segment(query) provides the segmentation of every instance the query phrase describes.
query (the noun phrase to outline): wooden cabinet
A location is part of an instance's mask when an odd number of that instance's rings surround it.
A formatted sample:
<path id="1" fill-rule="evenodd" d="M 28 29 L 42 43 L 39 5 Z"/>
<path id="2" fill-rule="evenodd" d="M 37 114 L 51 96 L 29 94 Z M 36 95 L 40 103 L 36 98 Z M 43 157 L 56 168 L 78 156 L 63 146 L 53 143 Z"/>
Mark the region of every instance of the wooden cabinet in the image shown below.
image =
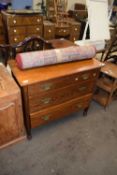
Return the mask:
<path id="1" fill-rule="evenodd" d="M 19 85 L 22 90 L 23 99 L 24 103 L 25 121 L 27 133 L 28 137 L 31 137 L 31 129 L 54 120 L 70 114 L 71 113 L 76 112 L 84 108 L 84 113 L 86 113 L 89 107 L 92 98 L 93 92 L 99 72 L 100 71 L 101 63 L 95 59 L 91 59 L 89 60 L 81 61 L 55 65 L 32 69 L 24 71 L 18 69 L 15 61 L 10 61 L 10 65 L 13 75 L 17 81 Z"/>
<path id="2" fill-rule="evenodd" d="M 43 32 L 44 39 L 48 40 L 56 38 L 55 37 L 55 24 L 49 21 L 44 21 L 44 25 L 43 30 L 44 28 L 44 34 Z"/>
<path id="3" fill-rule="evenodd" d="M 11 76 L 7 71 L 5 67 L 0 65 L 0 148 L 4 147 L 10 144 L 20 140 L 24 138 L 24 129 L 23 120 L 22 107 L 20 90 Z"/>
<path id="4" fill-rule="evenodd" d="M 74 42 L 75 41 L 79 39 L 80 34 L 81 24 L 78 22 L 73 21 L 71 22 L 70 23 L 70 38 L 69 39 Z"/>
<path id="5" fill-rule="evenodd" d="M 22 14 L 23 13 L 17 13 L 17 10 L 15 13 L 5 12 L 3 12 L 4 25 L 6 29 L 6 34 L 8 42 L 8 43 L 12 44 L 21 42 L 22 41 L 27 37 L 32 36 L 42 36 L 43 28 L 43 17 L 41 16 L 37 13 L 26 13 L 26 12 Z"/>

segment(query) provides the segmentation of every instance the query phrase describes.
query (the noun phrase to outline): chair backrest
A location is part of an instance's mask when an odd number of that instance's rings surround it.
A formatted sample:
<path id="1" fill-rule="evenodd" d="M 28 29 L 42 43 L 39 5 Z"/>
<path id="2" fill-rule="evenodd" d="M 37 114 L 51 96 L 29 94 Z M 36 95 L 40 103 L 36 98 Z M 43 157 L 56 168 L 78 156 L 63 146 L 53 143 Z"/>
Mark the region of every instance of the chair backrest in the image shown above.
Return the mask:
<path id="1" fill-rule="evenodd" d="M 14 59 L 17 53 L 27 52 L 39 50 L 43 50 L 46 44 L 47 44 L 46 40 L 43 39 L 43 38 L 35 36 L 31 37 L 28 37 L 26 38 L 21 42 L 17 44 L 11 46 L 12 48 L 12 52 L 13 54 L 12 56 Z"/>
<path id="2" fill-rule="evenodd" d="M 103 53 L 102 54 L 101 61 L 111 61 L 116 63 L 117 61 L 117 27 L 116 27 L 113 32 L 111 40 L 108 42 L 107 43 L 107 44 Z"/>

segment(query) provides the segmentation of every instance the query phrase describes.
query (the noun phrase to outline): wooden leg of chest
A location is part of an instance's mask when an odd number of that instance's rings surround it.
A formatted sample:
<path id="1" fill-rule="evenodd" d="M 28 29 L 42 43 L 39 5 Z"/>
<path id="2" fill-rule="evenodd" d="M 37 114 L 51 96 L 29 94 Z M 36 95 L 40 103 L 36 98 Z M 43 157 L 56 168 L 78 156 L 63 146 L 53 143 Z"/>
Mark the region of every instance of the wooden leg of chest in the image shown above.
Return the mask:
<path id="1" fill-rule="evenodd" d="M 27 134 L 27 138 L 30 139 L 32 138 L 31 131 L 31 123 L 29 115 L 29 106 L 28 95 L 28 91 L 27 86 L 24 86 L 22 89 L 22 97 L 23 105 L 24 117 L 24 121 L 26 129 Z"/>

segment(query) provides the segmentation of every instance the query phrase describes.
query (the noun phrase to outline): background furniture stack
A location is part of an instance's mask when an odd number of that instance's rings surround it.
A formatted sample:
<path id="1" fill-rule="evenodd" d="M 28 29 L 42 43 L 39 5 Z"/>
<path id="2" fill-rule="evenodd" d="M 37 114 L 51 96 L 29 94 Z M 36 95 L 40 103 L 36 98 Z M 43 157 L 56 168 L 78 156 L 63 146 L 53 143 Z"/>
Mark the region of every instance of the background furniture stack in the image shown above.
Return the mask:
<path id="1" fill-rule="evenodd" d="M 79 38 L 80 30 L 80 26 L 81 26 L 79 22 L 75 21 L 74 18 L 69 18 L 68 15 L 70 15 L 66 12 L 67 6 L 66 8 L 67 4 L 67 1 L 65 0 L 50 0 L 52 1 L 47 0 L 47 19 L 51 20 L 55 26 L 53 26 L 53 28 L 55 27 L 55 38 L 64 38 L 68 39 L 72 41 L 78 40 Z M 49 12 L 52 11 L 52 13 Z"/>
<path id="2" fill-rule="evenodd" d="M 42 36 L 43 32 L 43 17 L 36 13 L 32 12 L 28 13 L 24 11 L 8 12 L 9 11 L 5 12 L 5 11 L 1 14 L 3 14 L 4 25 L 6 30 L 6 34 L 7 42 L 10 44 L 18 43 L 22 41 L 27 37 L 32 36 Z"/>
<path id="3" fill-rule="evenodd" d="M 6 68 L 2 65 L 0 65 L 0 148 L 2 148 L 6 146 L 21 140 L 24 139 L 24 134 L 23 115 L 22 110 L 21 95 L 20 90 L 19 88 L 11 76 L 8 72 Z"/>

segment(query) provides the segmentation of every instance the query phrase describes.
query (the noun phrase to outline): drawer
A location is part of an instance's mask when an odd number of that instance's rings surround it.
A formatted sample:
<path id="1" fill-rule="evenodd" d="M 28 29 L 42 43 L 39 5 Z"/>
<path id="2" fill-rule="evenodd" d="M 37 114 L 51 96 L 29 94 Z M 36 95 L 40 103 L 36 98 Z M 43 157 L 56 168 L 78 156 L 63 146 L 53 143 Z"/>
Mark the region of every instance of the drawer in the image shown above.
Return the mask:
<path id="1" fill-rule="evenodd" d="M 78 40 L 79 36 L 71 35 L 70 34 L 69 40 L 73 42 Z"/>
<path id="2" fill-rule="evenodd" d="M 62 37 L 69 35 L 70 35 L 70 28 L 56 28 L 55 31 L 55 35 L 58 36 L 64 36 Z"/>
<path id="3" fill-rule="evenodd" d="M 27 28 L 23 27 L 17 26 L 19 27 L 12 27 L 8 28 L 9 36 L 13 35 L 14 36 L 23 34 L 24 36 L 26 33 L 26 29 Z"/>
<path id="4" fill-rule="evenodd" d="M 24 35 L 18 35 L 14 36 L 9 36 L 9 43 L 12 44 L 18 43 L 24 40 L 26 36 Z"/>
<path id="5" fill-rule="evenodd" d="M 26 29 L 27 34 L 29 37 L 31 33 L 32 34 L 34 35 L 35 34 L 43 36 L 42 35 L 42 26 L 41 25 L 37 25 L 35 26 L 27 26 Z"/>
<path id="6" fill-rule="evenodd" d="M 46 40 L 50 39 L 54 39 L 55 37 L 55 27 L 53 26 L 44 26 L 44 39 L 48 39 Z"/>
<path id="7" fill-rule="evenodd" d="M 31 128 L 37 127 L 38 126 L 49 122 L 50 121 L 61 118 L 64 116 L 66 116 L 70 114 L 71 113 L 76 112 L 89 106 L 90 100 L 92 96 L 91 94 L 89 95 L 88 95 L 83 98 L 78 98 L 74 100 L 69 101 L 60 105 L 58 105 L 54 107 L 49 108 L 36 113 L 32 113 L 30 116 L 31 120 Z"/>
<path id="8" fill-rule="evenodd" d="M 42 95 L 40 94 L 36 96 L 30 97 L 29 98 L 29 106 L 30 112 L 35 112 L 41 109 L 45 109 L 44 108 L 59 104 L 64 102 L 75 98 L 80 97 L 83 95 L 85 95 L 91 92 L 92 92 L 92 91 L 94 87 L 94 83 L 92 82 L 85 82 L 81 84 L 79 84 L 81 83 L 77 84 L 76 83 L 70 86 L 67 86 L 67 87 L 56 90 L 54 90 L 48 93 L 46 93 Z"/>
<path id="9" fill-rule="evenodd" d="M 71 26 L 71 30 L 69 31 L 71 31 L 71 35 L 78 36 L 79 36 L 80 32 L 80 25 L 75 25 L 77 26 L 73 25 L 75 26 Z"/>
<path id="10" fill-rule="evenodd" d="M 9 15 L 7 18 L 7 22 L 8 26 L 21 26 L 26 25 L 24 26 L 29 25 L 42 24 L 43 22 L 43 17 L 41 16 L 34 15 L 36 16 L 29 15 L 27 16 L 23 15 L 17 16 L 19 15 Z"/>
<path id="11" fill-rule="evenodd" d="M 44 82 L 33 84 L 29 86 L 28 85 L 28 90 L 29 96 L 35 96 L 41 93 L 42 94 L 46 92 L 49 92 L 55 89 L 64 88 L 62 87 L 68 86 L 72 84 L 77 82 L 80 83 L 78 82 L 83 82 L 89 80 L 93 80 L 97 78 L 99 72 L 100 71 L 95 69 L 95 70 L 88 71 L 84 72 L 71 75 L 60 78 L 55 79 L 46 81 Z"/>

